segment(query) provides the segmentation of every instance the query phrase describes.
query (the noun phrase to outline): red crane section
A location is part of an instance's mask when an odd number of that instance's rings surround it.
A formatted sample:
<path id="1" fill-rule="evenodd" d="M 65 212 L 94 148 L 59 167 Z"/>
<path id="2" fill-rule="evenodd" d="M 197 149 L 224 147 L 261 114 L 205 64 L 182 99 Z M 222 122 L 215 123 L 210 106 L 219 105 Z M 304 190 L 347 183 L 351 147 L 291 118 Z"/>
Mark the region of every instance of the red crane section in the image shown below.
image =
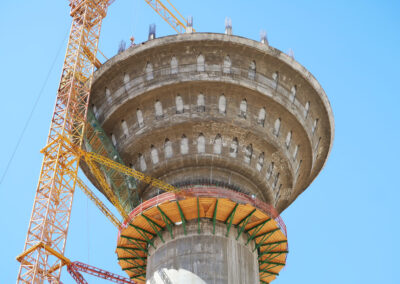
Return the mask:
<path id="1" fill-rule="evenodd" d="M 77 283 L 82 284 L 86 284 L 88 283 L 78 271 L 82 272 L 104 279 L 109 280 L 112 282 L 122 284 L 133 284 L 137 283 L 129 279 L 107 271 L 101 269 L 81 262 L 76 261 L 71 263 L 67 266 L 67 269 L 70 274 L 75 280 Z"/>

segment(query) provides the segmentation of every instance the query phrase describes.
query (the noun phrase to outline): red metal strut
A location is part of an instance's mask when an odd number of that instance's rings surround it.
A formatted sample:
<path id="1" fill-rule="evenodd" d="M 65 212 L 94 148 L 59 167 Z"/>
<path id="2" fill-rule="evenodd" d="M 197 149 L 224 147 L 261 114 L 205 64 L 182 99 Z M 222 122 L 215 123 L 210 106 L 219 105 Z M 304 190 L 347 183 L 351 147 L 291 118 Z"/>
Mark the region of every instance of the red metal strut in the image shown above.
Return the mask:
<path id="1" fill-rule="evenodd" d="M 137 283 L 129 279 L 107 271 L 98 268 L 81 262 L 76 261 L 71 263 L 67 266 L 67 270 L 75 281 L 80 284 L 89 284 L 87 282 L 79 271 L 104 279 L 109 280 L 115 283 L 124 284 L 135 284 Z"/>

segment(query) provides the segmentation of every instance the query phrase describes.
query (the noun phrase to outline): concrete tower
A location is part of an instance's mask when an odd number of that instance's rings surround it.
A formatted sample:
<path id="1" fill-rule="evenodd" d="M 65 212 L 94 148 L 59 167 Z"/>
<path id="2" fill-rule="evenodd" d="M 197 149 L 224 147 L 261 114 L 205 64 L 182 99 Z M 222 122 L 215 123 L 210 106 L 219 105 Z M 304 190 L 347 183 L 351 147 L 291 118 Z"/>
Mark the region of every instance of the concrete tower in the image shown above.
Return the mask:
<path id="1" fill-rule="evenodd" d="M 129 48 L 108 61 L 95 74 L 90 103 L 98 123 L 115 148 L 115 157 L 139 171 L 182 189 L 179 193 L 164 192 L 145 183 L 132 183 L 123 189 L 113 186 L 120 201 L 131 213 L 120 230 L 116 252 L 121 266 L 131 278 L 142 283 L 271 283 L 284 265 L 288 249 L 285 226 L 279 216 L 309 185 L 324 166 L 332 145 L 334 126 L 331 108 L 323 89 L 312 75 L 291 57 L 268 45 L 267 41 L 258 42 L 229 34 L 189 33 L 154 39 Z"/>

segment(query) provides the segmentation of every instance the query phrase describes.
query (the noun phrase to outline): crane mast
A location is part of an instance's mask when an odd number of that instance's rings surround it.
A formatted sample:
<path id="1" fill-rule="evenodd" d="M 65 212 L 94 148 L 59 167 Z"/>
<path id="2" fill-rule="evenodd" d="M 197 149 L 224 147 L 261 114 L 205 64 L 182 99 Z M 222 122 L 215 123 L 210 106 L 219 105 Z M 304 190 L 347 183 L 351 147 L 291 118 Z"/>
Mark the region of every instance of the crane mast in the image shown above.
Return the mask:
<path id="1" fill-rule="evenodd" d="M 79 147 L 82 145 L 89 99 L 90 90 L 97 50 L 102 20 L 106 15 L 110 0 L 70 0 L 72 22 L 68 44 L 49 133 L 46 146 L 43 151 L 44 155 L 25 244 L 24 251 L 18 258 L 21 262 L 18 276 L 17 283 L 42 283 L 46 280 L 51 283 L 59 283 L 63 259 L 59 257 L 64 255 L 73 198 L 79 164 L 79 159 L 59 137 L 64 137 Z"/>
<path id="2" fill-rule="evenodd" d="M 64 255 L 74 192 L 77 184 L 115 226 L 121 224 L 117 219 L 77 176 L 80 158 L 85 159 L 95 177 L 100 183 L 105 191 L 107 196 L 123 217 L 127 216 L 102 176 L 95 163 L 102 164 L 115 169 L 124 174 L 154 185 L 166 191 L 177 191 L 177 189 L 163 182 L 126 167 L 95 153 L 87 153 L 81 149 L 87 125 L 87 117 L 89 98 L 94 68 L 102 65 L 96 57 L 102 21 L 106 15 L 108 7 L 115 0 L 69 0 L 71 9 L 70 13 L 72 21 L 68 44 L 46 146 L 41 151 L 44 155 L 23 253 L 16 258 L 20 263 L 17 283 L 59 283 L 62 267 L 71 263 Z M 182 20 L 178 19 L 160 0 L 149 1 L 145 0 L 170 26 L 179 33 L 183 32 L 186 27 L 186 23 L 182 16 L 168 0 L 173 9 L 179 14 Z"/>

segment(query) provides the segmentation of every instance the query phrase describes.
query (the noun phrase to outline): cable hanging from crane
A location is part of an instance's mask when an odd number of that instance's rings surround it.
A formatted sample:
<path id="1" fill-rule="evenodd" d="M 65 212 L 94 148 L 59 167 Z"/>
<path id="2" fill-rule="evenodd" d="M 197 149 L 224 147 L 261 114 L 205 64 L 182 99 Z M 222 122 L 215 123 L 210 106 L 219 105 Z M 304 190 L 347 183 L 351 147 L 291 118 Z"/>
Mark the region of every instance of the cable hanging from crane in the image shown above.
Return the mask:
<path id="1" fill-rule="evenodd" d="M 26 131 L 32 118 L 41 97 L 47 84 L 48 80 L 53 72 L 53 69 L 58 58 L 65 41 L 68 35 L 68 32 L 67 32 L 61 42 L 58 49 L 56 54 L 51 64 L 44 81 L 41 87 L 33 104 L 30 112 L 26 120 L 21 132 L 15 145 L 11 155 L 7 163 L 4 171 L 0 179 L 0 187 L 3 182 L 8 172 L 10 166 L 18 149 Z"/>

